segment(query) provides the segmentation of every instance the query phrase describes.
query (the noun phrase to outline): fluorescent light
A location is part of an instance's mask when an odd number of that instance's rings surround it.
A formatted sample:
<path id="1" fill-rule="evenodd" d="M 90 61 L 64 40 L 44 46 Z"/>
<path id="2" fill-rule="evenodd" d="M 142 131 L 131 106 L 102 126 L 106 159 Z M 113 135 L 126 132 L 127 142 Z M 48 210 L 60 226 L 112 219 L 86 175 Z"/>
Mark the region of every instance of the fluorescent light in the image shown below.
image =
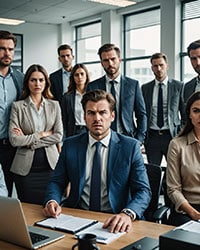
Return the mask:
<path id="1" fill-rule="evenodd" d="M 87 1 L 95 2 L 99 3 L 112 5 L 121 7 L 125 7 L 131 5 L 136 4 L 136 2 L 127 0 L 89 0 Z"/>
<path id="2" fill-rule="evenodd" d="M 9 19 L 4 18 L 0 18 L 0 24 L 13 25 L 18 25 L 25 22 L 24 20 Z"/>

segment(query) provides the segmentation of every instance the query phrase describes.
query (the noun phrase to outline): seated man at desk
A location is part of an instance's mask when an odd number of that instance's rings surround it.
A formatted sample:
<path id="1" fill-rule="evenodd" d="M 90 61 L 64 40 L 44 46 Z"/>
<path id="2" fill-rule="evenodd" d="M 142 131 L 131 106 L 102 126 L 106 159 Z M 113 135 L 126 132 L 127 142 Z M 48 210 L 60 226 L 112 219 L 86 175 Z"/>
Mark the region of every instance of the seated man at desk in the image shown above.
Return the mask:
<path id="1" fill-rule="evenodd" d="M 60 202 L 64 191 L 69 182 L 71 183 L 71 189 L 68 197 L 65 202 L 65 206 L 95 211 L 115 213 L 104 222 L 104 228 L 109 228 L 110 232 L 128 232 L 132 225 L 132 220 L 143 218 L 143 213 L 148 206 L 151 198 L 151 193 L 147 175 L 140 149 L 139 141 L 133 138 L 116 133 L 110 129 L 111 123 L 114 119 L 115 115 L 114 111 L 115 107 L 115 101 L 112 95 L 102 90 L 96 90 L 85 93 L 82 99 L 82 104 L 84 112 L 84 118 L 89 132 L 68 138 L 64 141 L 61 153 L 56 168 L 48 185 L 46 194 L 44 212 L 46 216 L 57 217 L 61 212 Z"/>

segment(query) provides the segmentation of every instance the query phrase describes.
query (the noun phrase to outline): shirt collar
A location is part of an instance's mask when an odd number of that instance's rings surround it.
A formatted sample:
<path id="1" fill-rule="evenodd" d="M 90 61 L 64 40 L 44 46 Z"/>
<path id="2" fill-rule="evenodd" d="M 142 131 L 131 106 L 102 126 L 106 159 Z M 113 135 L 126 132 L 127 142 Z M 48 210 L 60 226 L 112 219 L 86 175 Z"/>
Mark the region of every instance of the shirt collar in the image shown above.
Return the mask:
<path id="1" fill-rule="evenodd" d="M 199 142 L 195 135 L 193 130 L 190 132 L 189 132 L 188 136 L 187 134 L 188 144 L 199 143 Z"/>
<path id="2" fill-rule="evenodd" d="M 13 72 L 13 69 L 10 65 L 7 75 L 3 78 L 8 78 L 12 76 Z M 1 73 L 0 71 L 0 76 L 3 77 Z"/>
<path id="3" fill-rule="evenodd" d="M 72 74 L 71 73 L 70 71 L 66 71 L 62 66 L 62 73 L 68 75 Z"/>
<path id="4" fill-rule="evenodd" d="M 199 86 L 200 84 L 200 77 L 198 76 L 197 75 L 196 82 Z"/>
<path id="5" fill-rule="evenodd" d="M 110 79 L 106 74 L 105 78 L 106 76 L 106 82 L 109 83 L 109 82 L 114 80 L 116 83 L 120 83 L 121 75 L 120 74 L 114 79 Z"/>
<path id="6" fill-rule="evenodd" d="M 167 86 L 168 80 L 168 76 L 161 82 L 166 86 Z M 159 82 L 156 78 L 155 81 L 155 82 L 157 86 L 160 82 L 160 80 Z"/>
<path id="7" fill-rule="evenodd" d="M 109 143 L 111 135 L 111 130 L 109 130 L 109 132 L 107 136 L 106 136 L 101 140 L 99 141 L 105 146 L 103 147 L 108 147 L 109 145 Z M 89 146 L 91 147 L 98 141 L 92 137 L 90 133 L 89 134 Z"/>
<path id="8" fill-rule="evenodd" d="M 33 106 L 34 105 L 35 107 L 35 105 L 30 95 L 28 98 L 29 103 Z M 42 96 L 41 108 L 42 107 L 43 107 L 45 102 L 45 98 Z"/>

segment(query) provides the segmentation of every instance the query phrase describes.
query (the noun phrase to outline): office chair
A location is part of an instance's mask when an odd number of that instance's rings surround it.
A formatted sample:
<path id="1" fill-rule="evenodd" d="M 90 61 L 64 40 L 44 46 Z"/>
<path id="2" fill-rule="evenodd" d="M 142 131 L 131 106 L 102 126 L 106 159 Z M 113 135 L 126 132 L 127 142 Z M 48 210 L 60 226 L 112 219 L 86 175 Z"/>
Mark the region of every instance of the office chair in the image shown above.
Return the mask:
<path id="1" fill-rule="evenodd" d="M 152 194 L 152 197 L 149 205 L 144 214 L 146 220 L 149 221 L 160 223 L 165 223 L 167 222 L 168 212 L 170 208 L 168 207 L 170 206 L 160 204 L 159 202 L 160 194 L 162 186 L 162 167 L 159 166 L 154 164 L 149 164 L 145 163 L 146 168 L 150 186 Z"/>

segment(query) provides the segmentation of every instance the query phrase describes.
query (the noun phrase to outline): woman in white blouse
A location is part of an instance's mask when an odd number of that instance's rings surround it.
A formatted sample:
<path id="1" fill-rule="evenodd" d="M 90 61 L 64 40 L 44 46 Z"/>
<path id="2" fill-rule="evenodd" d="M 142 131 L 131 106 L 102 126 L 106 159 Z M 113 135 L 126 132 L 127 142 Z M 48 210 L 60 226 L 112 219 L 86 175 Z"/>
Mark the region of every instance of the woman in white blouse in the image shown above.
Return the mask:
<path id="1" fill-rule="evenodd" d="M 56 165 L 59 154 L 56 145 L 62 140 L 63 130 L 60 107 L 57 101 L 52 100 L 53 97 L 50 91 L 50 82 L 46 70 L 40 65 L 36 65 L 34 64 L 29 67 L 25 74 L 23 85 L 23 92 L 21 100 L 13 103 L 11 112 L 9 132 L 10 142 L 17 150 L 10 171 L 14 173 L 14 179 L 18 197 L 21 201 L 30 203 L 43 204 L 46 186 L 50 176 Z"/>
<path id="2" fill-rule="evenodd" d="M 186 107 L 186 122 L 185 126 L 179 135 L 171 141 L 169 147 L 168 151 L 167 164 L 167 189 L 168 195 L 172 202 L 174 206 L 170 215 L 169 219 L 169 223 L 177 226 L 182 224 L 190 220 L 200 220 L 200 90 L 191 95 L 187 102 Z"/>

